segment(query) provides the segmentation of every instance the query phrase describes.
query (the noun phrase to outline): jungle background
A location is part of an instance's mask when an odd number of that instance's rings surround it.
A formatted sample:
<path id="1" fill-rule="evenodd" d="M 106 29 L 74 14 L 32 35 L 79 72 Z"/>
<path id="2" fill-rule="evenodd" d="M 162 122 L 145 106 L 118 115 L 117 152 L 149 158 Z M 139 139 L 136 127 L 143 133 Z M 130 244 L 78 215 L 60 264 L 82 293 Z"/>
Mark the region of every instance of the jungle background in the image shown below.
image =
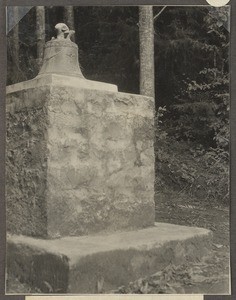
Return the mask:
<path id="1" fill-rule="evenodd" d="M 229 8 L 193 7 L 171 6 L 167 7 L 153 6 L 154 39 L 155 97 L 156 114 L 155 127 L 155 142 L 156 176 L 155 187 L 156 219 L 160 222 L 167 222 L 185 225 L 204 227 L 213 230 L 213 255 L 194 265 L 182 266 L 170 266 L 160 274 L 158 284 L 153 287 L 147 278 L 120 288 L 118 293 L 143 293 L 196 292 L 204 290 L 208 293 L 216 293 L 227 289 L 229 273 L 229 168 L 229 110 L 230 106 L 229 91 Z M 116 84 L 121 92 L 140 93 L 140 25 L 139 18 L 140 8 L 135 6 L 99 7 L 51 7 L 33 7 L 8 34 L 7 54 L 8 53 L 7 85 L 31 79 L 37 75 L 41 64 L 44 43 L 55 35 L 54 26 L 60 22 L 66 23 L 70 28 L 75 30 L 74 41 L 79 45 L 79 60 L 84 78 Z"/>

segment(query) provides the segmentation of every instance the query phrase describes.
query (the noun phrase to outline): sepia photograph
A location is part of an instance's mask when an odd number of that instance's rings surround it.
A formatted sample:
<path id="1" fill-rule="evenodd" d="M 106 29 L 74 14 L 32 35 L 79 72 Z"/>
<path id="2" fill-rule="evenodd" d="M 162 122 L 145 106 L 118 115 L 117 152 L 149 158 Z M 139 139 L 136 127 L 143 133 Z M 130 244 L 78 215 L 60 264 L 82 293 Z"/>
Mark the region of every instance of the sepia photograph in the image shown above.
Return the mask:
<path id="1" fill-rule="evenodd" d="M 230 258 L 230 117 L 230 6 L 132 6 L 7 6 L 7 56 L 5 183 L 7 244 L 6 246 L 5 289 L 7 295 L 68 294 L 184 294 L 227 295 L 231 293 Z"/>

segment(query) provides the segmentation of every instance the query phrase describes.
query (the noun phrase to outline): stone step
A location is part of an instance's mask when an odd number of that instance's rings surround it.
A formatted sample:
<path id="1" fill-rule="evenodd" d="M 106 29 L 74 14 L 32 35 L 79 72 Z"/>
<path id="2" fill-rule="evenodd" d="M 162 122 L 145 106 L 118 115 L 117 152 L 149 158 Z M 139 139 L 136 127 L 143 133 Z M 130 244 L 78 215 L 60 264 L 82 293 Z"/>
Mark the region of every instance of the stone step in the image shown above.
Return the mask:
<path id="1" fill-rule="evenodd" d="M 182 226 L 164 223 L 155 223 L 155 226 L 143 229 L 133 231 L 119 232 L 111 234 L 75 237 L 65 237 L 58 239 L 39 239 L 25 236 L 9 235 L 7 239 L 7 271 L 9 278 L 15 277 L 22 283 L 44 293 L 70 293 L 83 294 L 87 293 L 91 294 L 96 293 L 97 285 L 102 279 L 104 291 L 109 291 L 142 277 L 149 275 L 161 270 L 171 263 L 176 265 L 191 261 L 199 261 L 210 250 L 212 239 L 212 235 L 211 231 L 201 228 Z M 7 286 L 7 293 L 10 294 L 16 292 L 10 290 Z"/>

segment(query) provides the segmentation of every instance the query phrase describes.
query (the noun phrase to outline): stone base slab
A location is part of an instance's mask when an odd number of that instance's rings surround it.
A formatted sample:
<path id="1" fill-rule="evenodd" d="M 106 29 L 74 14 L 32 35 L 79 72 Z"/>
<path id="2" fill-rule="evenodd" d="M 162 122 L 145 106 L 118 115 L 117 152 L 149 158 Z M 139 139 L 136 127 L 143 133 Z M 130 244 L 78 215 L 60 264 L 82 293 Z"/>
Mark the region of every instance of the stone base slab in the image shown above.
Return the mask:
<path id="1" fill-rule="evenodd" d="M 127 285 L 129 282 L 161 270 L 171 263 L 178 265 L 186 262 L 200 260 L 210 249 L 212 236 L 211 231 L 201 228 L 181 226 L 164 223 L 155 223 L 155 226 L 135 231 L 119 232 L 107 235 L 101 235 L 74 237 L 65 237 L 58 239 L 51 240 L 39 239 L 23 236 L 11 235 L 7 237 L 7 270 L 9 278 L 16 277 L 20 282 L 44 293 L 89 293 L 91 294 L 96 293 L 96 287 L 102 279 L 103 283 L 103 287 L 104 291 L 108 292 L 122 285 Z M 11 290 L 7 287 L 7 294 L 14 294 L 16 291 Z M 25 295 L 29 292 L 25 290 Z"/>

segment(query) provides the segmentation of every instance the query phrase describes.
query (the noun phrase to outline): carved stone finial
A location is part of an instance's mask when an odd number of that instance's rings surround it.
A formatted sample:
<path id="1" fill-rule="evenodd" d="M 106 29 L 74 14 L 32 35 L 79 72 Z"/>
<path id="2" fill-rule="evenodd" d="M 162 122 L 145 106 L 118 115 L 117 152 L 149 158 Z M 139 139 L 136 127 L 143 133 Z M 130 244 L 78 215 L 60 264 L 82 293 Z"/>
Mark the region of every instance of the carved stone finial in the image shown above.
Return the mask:
<path id="1" fill-rule="evenodd" d="M 39 75 L 51 73 L 52 74 L 60 74 L 79 77 L 84 78 L 80 69 L 78 58 L 78 47 L 75 43 L 71 41 L 70 37 L 75 33 L 74 31 L 69 29 L 67 25 L 63 23 L 58 23 L 55 27 L 57 34 L 56 38 L 52 38 L 51 41 L 47 42 L 45 46 L 44 56 L 43 63 L 42 67 L 39 73 Z"/>
<path id="2" fill-rule="evenodd" d="M 69 31 L 69 27 L 66 24 L 62 23 L 58 23 L 55 27 L 55 28 L 57 32 L 57 39 L 70 39 L 70 38 L 75 32 L 76 31 L 70 30 Z"/>

